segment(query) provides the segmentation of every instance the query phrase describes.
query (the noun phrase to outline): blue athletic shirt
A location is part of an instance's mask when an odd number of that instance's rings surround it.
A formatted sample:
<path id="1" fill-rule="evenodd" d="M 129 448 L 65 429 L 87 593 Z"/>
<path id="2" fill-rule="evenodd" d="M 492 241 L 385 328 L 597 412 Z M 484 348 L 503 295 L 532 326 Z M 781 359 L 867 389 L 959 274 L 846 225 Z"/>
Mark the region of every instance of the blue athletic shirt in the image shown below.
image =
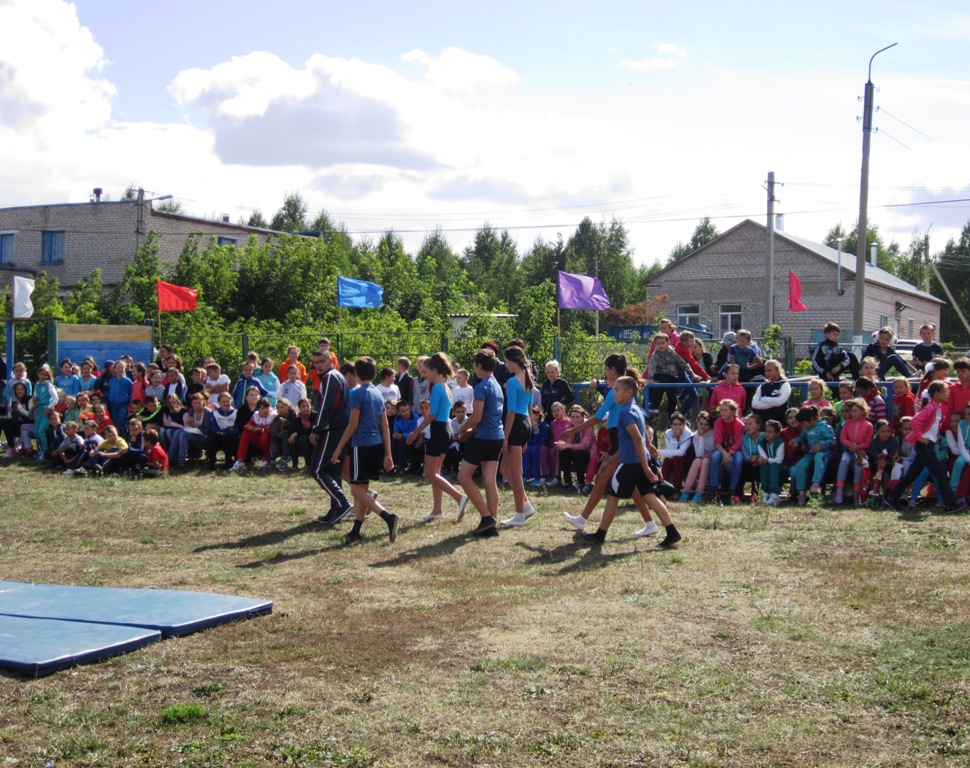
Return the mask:
<path id="1" fill-rule="evenodd" d="M 383 399 L 379 391 L 372 383 L 358 387 L 351 391 L 349 399 L 351 410 L 359 409 L 359 417 L 357 429 L 351 439 L 351 446 L 356 447 L 362 447 L 375 445 L 383 443 L 380 428 L 380 417 L 385 411 Z"/>
<path id="2" fill-rule="evenodd" d="M 532 393 L 526 390 L 514 375 L 507 381 L 508 405 L 508 411 L 522 415 L 527 415 L 532 402 Z"/>
<path id="3" fill-rule="evenodd" d="M 594 416 L 602 423 L 605 419 L 608 428 L 618 428 L 620 421 L 620 416 L 622 408 L 616 407 L 615 402 L 613 389 L 609 388 L 602 404 Z"/>
<path id="4" fill-rule="evenodd" d="M 620 462 L 624 464 L 640 464 L 640 459 L 633 439 L 627 430 L 627 425 L 632 424 L 636 425 L 641 437 L 641 443 L 645 432 L 645 421 L 643 412 L 636 403 L 632 400 L 626 404 L 615 409 L 618 413 L 619 425 L 618 423 L 620 445 L 619 450 Z"/>
<path id="5" fill-rule="evenodd" d="M 430 410 L 434 417 L 432 421 L 439 422 L 450 423 L 450 418 L 451 402 L 445 385 L 440 382 L 433 384 L 430 395 Z"/>
<path id="6" fill-rule="evenodd" d="M 505 436 L 502 421 L 502 416 L 504 401 L 504 396 L 500 387 L 491 374 L 474 387 L 474 400 L 483 402 L 482 417 L 476 428 L 474 436 L 479 439 L 496 440 L 504 440 Z"/>

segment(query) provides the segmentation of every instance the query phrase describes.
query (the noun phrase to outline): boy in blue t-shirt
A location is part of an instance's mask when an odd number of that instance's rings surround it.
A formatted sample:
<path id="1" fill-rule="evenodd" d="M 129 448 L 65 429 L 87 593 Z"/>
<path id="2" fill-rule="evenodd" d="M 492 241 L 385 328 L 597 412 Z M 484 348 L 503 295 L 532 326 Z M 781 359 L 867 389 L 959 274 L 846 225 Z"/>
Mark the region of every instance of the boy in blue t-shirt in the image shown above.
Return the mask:
<path id="1" fill-rule="evenodd" d="M 605 541 L 606 534 L 616 514 L 620 498 L 634 498 L 637 490 L 644 506 L 640 510 L 646 522 L 650 522 L 649 510 L 655 511 L 665 526 L 667 535 L 658 545 L 669 549 L 682 539 L 672 521 L 665 504 L 657 495 L 657 484 L 662 480 L 661 475 L 650 466 L 645 445 L 645 419 L 642 411 L 634 401 L 637 390 L 637 383 L 633 378 L 624 376 L 616 380 L 613 391 L 614 400 L 619 412 L 619 464 L 607 488 L 608 497 L 599 529 L 596 533 L 579 532 L 584 540 L 598 545 Z"/>
<path id="2" fill-rule="evenodd" d="M 392 433 L 392 450 L 396 471 L 412 471 L 419 465 L 417 449 L 407 444 L 406 439 L 416 428 L 418 421 L 416 416 L 412 414 L 410 402 L 402 398 L 397 401 Z"/>
<path id="3" fill-rule="evenodd" d="M 372 383 L 377 371 L 375 359 L 364 356 L 353 363 L 358 386 L 350 392 L 350 420 L 331 458 L 333 464 L 341 464 L 344 450 L 349 443 L 351 447 L 349 455 L 349 472 L 355 518 L 352 529 L 345 537 L 346 544 L 356 544 L 362 541 L 361 528 L 367 513 L 372 512 L 380 516 L 388 526 L 390 543 L 396 540 L 399 519 L 397 515 L 389 512 L 370 494 L 369 483 L 379 478 L 382 467 L 389 473 L 393 468 L 390 437 L 383 397 Z"/>

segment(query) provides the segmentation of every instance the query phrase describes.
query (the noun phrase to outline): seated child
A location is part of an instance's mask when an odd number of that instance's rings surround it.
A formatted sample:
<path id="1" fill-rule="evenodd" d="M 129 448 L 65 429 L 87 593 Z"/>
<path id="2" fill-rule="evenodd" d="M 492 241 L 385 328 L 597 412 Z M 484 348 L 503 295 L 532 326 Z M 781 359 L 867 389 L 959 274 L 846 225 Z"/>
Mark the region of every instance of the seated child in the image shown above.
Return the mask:
<path id="1" fill-rule="evenodd" d="M 776 506 L 780 503 L 780 491 L 783 480 L 785 448 L 785 441 L 782 435 L 782 427 L 779 421 L 773 419 L 766 421 L 764 433 L 759 440 L 758 451 L 760 458 L 759 467 L 761 490 L 765 494 L 764 499 L 765 505 Z"/>
<path id="2" fill-rule="evenodd" d="M 678 501 L 683 502 L 690 500 L 697 505 L 703 501 L 703 495 L 709 479 L 711 458 L 715 451 L 714 434 L 712 428 L 712 415 L 706 411 L 701 411 L 696 420 L 696 430 L 691 439 L 693 458 Z M 695 491 L 692 498 L 690 494 L 693 488 Z"/>
<path id="3" fill-rule="evenodd" d="M 879 393 L 874 381 L 865 377 L 860 377 L 856 382 L 856 397 L 860 397 L 864 399 L 868 408 L 867 416 L 868 420 L 874 424 L 878 421 L 885 419 L 887 415 L 885 402 Z"/>
<path id="4" fill-rule="evenodd" d="M 567 440 L 559 439 L 556 444 L 559 469 L 561 476 L 560 483 L 565 489 L 573 485 L 577 492 L 582 492 L 586 477 L 596 451 L 596 436 L 591 428 L 577 432 Z M 584 422 L 588 415 L 581 405 L 574 405 L 570 407 L 568 421 L 571 426 L 576 427 Z M 575 472 L 576 481 L 574 486 L 571 479 Z M 608 450 L 608 434 L 607 436 L 607 452 Z"/>
<path id="5" fill-rule="evenodd" d="M 898 377 L 892 380 L 894 397 L 893 398 L 893 423 L 894 431 L 898 432 L 900 420 L 904 417 L 911 417 L 915 415 L 915 396 L 910 387 L 909 383 L 906 379 Z"/>
<path id="6" fill-rule="evenodd" d="M 749 482 L 753 485 L 760 482 L 760 470 L 761 458 L 759 450 L 762 434 L 763 419 L 760 414 L 752 413 L 745 418 L 741 452 L 742 458 L 742 467 L 740 476 L 737 485 L 732 489 L 733 501 L 742 501 L 744 485 Z M 753 490 L 750 498 L 754 499 L 755 495 Z"/>
<path id="7" fill-rule="evenodd" d="M 805 454 L 795 466 L 794 479 L 794 487 L 798 494 L 798 504 L 804 506 L 807 500 L 806 490 L 814 494 L 818 494 L 835 440 L 834 433 L 829 424 L 820 420 L 819 410 L 813 406 L 806 406 L 799 409 L 796 418 L 803 429 L 795 440 L 805 448 Z M 809 489 L 808 478 L 810 470 L 812 474 L 811 486 Z"/>
<path id="8" fill-rule="evenodd" d="M 540 450 L 540 462 L 547 485 L 554 486 L 559 485 L 560 468 L 557 444 L 561 441 L 563 432 L 571 425 L 569 420 L 566 416 L 565 408 L 561 402 L 552 402 L 551 409 L 552 418 L 549 422 L 549 436 L 547 442 Z"/>
<path id="9" fill-rule="evenodd" d="M 814 405 L 820 409 L 832 405 L 826 398 L 829 391 L 824 380 L 818 377 L 810 379 L 807 386 L 808 390 L 808 397 L 803 403 L 803 405 Z"/>
<path id="10" fill-rule="evenodd" d="M 146 431 L 144 435 L 144 442 L 147 449 L 146 454 L 146 464 L 143 472 L 143 476 L 148 477 L 161 477 L 169 470 L 169 462 L 167 454 L 159 443 L 160 438 L 157 432 L 153 431 Z"/>
<path id="11" fill-rule="evenodd" d="M 78 467 L 77 461 L 83 454 L 84 443 L 83 439 L 79 434 L 79 425 L 73 420 L 67 422 L 64 426 L 65 436 L 61 443 L 53 451 L 51 457 L 52 468 L 56 470 L 62 470 L 62 474 L 70 474 Z"/>
<path id="12" fill-rule="evenodd" d="M 730 468 L 728 499 L 740 482 L 743 460 L 742 446 L 744 435 L 744 425 L 737 417 L 739 410 L 737 404 L 732 400 L 728 399 L 720 401 L 719 406 L 720 416 L 714 424 L 714 437 L 715 451 L 711 458 L 710 481 L 716 493 L 722 489 L 722 467 L 726 466 Z"/>
<path id="13" fill-rule="evenodd" d="M 543 409 L 539 406 L 529 406 L 529 414 L 531 425 L 531 430 L 528 441 L 523 451 L 523 481 L 534 487 L 540 487 L 546 485 L 541 465 L 541 449 L 546 445 L 549 435 L 549 424 L 545 421 Z"/>
<path id="14" fill-rule="evenodd" d="M 406 439 L 411 432 L 416 428 L 418 421 L 411 411 L 411 403 L 403 399 L 396 403 L 396 415 L 392 429 L 392 453 L 395 463 L 395 469 L 400 472 L 411 471 L 419 465 L 418 453 L 415 447 L 407 444 Z"/>
<path id="15" fill-rule="evenodd" d="M 687 418 L 684 413 L 678 411 L 670 416 L 670 427 L 665 433 L 665 447 L 659 451 L 659 455 L 663 458 L 662 471 L 664 478 L 670 481 L 677 493 L 681 493 L 684 479 L 688 471 L 692 457 L 691 453 L 693 433 L 687 425 Z"/>
<path id="16" fill-rule="evenodd" d="M 867 453 L 874 435 L 874 427 L 867 419 L 868 406 L 862 398 L 857 398 L 847 405 L 847 419 L 840 432 L 839 443 L 844 449 L 839 463 L 834 503 L 842 504 L 844 500 L 844 487 L 850 467 L 854 467 L 853 484 L 855 491 L 855 505 L 861 504 L 861 493 L 863 469 L 869 466 Z"/>
<path id="17" fill-rule="evenodd" d="M 257 409 L 248 423 L 243 426 L 237 451 L 236 461 L 230 469 L 231 473 L 245 468 L 249 455 L 251 446 L 259 449 L 263 461 L 255 468 L 262 470 L 271 468 L 271 427 L 276 415 L 276 411 L 272 409 L 270 402 L 265 396 L 261 396 L 257 403 Z"/>

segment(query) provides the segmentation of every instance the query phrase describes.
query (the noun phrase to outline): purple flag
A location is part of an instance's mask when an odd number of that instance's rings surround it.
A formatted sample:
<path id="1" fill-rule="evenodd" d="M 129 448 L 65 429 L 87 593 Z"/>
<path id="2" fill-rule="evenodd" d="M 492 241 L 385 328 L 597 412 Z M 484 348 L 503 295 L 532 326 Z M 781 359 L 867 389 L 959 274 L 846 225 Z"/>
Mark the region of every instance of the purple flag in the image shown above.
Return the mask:
<path id="1" fill-rule="evenodd" d="M 562 309 L 592 310 L 599 311 L 611 308 L 611 304 L 598 278 L 558 271 L 558 307 Z"/>

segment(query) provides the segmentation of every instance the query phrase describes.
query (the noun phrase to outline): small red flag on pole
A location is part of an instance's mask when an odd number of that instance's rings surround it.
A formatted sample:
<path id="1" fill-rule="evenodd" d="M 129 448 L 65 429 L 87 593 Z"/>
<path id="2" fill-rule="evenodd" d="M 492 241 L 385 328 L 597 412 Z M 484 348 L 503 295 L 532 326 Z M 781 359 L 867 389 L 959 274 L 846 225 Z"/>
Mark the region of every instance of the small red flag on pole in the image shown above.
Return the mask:
<path id="1" fill-rule="evenodd" d="M 172 284 L 157 280 L 157 293 L 158 311 L 187 311 L 197 309 L 198 290 Z"/>
<path id="2" fill-rule="evenodd" d="M 801 291 L 801 287 L 799 279 L 793 270 L 789 270 L 789 292 L 788 303 L 791 312 L 805 312 L 808 308 L 800 301 Z"/>

